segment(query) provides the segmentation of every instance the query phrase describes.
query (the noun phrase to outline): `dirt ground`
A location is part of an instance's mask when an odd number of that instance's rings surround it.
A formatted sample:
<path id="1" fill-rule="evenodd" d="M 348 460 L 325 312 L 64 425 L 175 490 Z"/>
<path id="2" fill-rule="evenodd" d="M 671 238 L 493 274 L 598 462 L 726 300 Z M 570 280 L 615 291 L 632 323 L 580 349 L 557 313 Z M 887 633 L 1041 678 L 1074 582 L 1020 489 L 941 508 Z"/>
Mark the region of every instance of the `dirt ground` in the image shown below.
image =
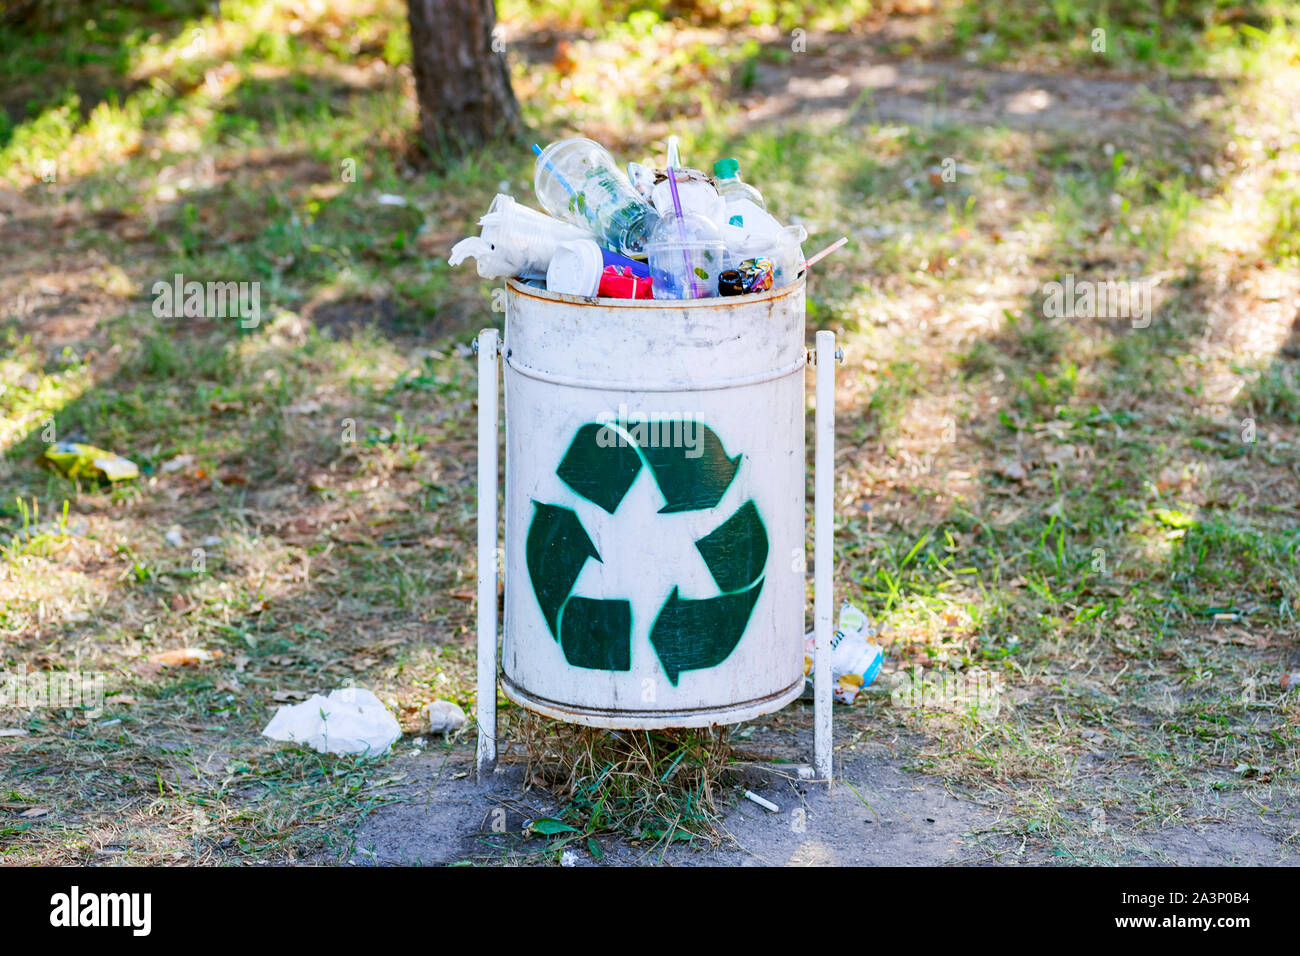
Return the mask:
<path id="1" fill-rule="evenodd" d="M 1089 860 L 1064 858 L 1011 833 L 1015 800 L 988 792 L 947 788 L 930 777 L 907 769 L 907 740 L 893 747 L 874 743 L 839 755 L 834 785 L 800 779 L 797 764 L 747 764 L 732 783 L 717 845 L 634 845 L 625 839 L 602 839 L 600 860 L 580 843 L 565 851 L 564 865 L 780 866 L 869 865 L 916 866 L 1101 863 L 1108 865 L 1300 865 L 1300 853 L 1289 841 L 1300 822 L 1300 802 L 1290 799 L 1262 820 L 1258 804 L 1225 796 L 1198 822 L 1167 821 L 1164 825 L 1129 830 L 1121 820 L 1089 819 L 1094 845 Z M 320 863 L 361 865 L 552 864 L 559 854 L 545 850 L 545 838 L 521 836 L 532 819 L 555 817 L 561 809 L 547 791 L 528 786 L 521 764 L 503 764 L 483 786 L 474 779 L 472 752 L 464 747 L 394 758 L 386 768 L 403 780 L 389 791 L 394 800 L 368 814 L 352 833 L 349 850 L 320 857 Z M 787 748 L 811 747 L 809 733 L 793 731 Z M 743 797 L 746 789 L 778 806 L 774 813 Z M 1091 768 L 1088 776 L 1113 774 L 1102 765 Z"/>

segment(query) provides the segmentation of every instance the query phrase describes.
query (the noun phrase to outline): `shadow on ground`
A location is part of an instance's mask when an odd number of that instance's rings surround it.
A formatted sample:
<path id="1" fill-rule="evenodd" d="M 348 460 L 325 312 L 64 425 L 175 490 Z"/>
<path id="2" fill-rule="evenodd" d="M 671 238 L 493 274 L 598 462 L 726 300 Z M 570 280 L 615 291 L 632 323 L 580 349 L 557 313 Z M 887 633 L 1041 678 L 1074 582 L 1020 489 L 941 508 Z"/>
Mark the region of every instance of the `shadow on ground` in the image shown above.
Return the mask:
<path id="1" fill-rule="evenodd" d="M 796 764 L 752 764 L 739 769 L 725 796 L 724 841 L 713 847 L 677 844 L 665 849 L 598 834 L 602 855 L 598 860 L 579 839 L 564 858 L 567 865 L 775 866 L 868 865 L 908 866 L 1073 863 L 1040 844 L 1029 847 L 1013 831 L 1015 797 L 945 788 L 937 779 L 911 770 L 887 744 L 871 743 L 837 755 L 837 779 L 833 786 L 798 779 Z M 503 764 L 484 787 L 474 781 L 472 751 L 462 747 L 395 758 L 385 768 L 404 780 L 386 795 L 393 799 L 366 816 L 352 833 L 351 850 L 317 862 L 362 865 L 443 865 L 455 863 L 550 865 L 560 855 L 542 837 L 522 838 L 529 821 L 560 815 L 560 807 L 548 791 L 527 787 L 523 765 Z M 1092 823 L 1101 859 L 1127 865 L 1299 865 L 1300 853 L 1286 841 L 1300 817 L 1300 806 L 1293 805 L 1265 827 L 1246 802 L 1225 794 L 1216 823 L 1173 823 L 1147 832 L 1115 834 L 1100 819 Z M 742 797 L 745 788 L 779 807 L 775 814 Z M 795 732 L 793 743 L 810 748 L 812 736 L 806 728 Z"/>

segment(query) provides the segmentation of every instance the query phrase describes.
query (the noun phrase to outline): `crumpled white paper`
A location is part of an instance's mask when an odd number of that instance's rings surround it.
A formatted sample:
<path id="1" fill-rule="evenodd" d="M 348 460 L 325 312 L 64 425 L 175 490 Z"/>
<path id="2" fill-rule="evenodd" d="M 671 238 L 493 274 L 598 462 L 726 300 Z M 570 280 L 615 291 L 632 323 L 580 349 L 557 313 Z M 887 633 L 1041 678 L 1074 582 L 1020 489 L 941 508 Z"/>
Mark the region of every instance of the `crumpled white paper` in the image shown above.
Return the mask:
<path id="1" fill-rule="evenodd" d="M 402 733 L 398 722 L 371 691 L 362 688 L 348 687 L 333 691 L 327 698 L 318 694 L 301 703 L 280 707 L 262 734 L 276 740 L 304 744 L 321 753 L 378 755 L 387 752 Z"/>

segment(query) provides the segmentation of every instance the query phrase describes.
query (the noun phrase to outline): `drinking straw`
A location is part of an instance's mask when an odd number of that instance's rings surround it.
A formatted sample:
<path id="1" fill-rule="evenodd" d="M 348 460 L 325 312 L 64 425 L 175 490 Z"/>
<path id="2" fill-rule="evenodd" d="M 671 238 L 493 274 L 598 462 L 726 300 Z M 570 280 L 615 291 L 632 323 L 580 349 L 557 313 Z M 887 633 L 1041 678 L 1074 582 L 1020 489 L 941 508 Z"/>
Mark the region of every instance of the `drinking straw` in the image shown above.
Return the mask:
<path id="1" fill-rule="evenodd" d="M 686 269 L 686 273 L 691 285 L 692 298 L 700 298 L 698 285 L 695 280 L 695 274 L 691 266 L 690 256 L 687 246 L 687 239 L 684 224 L 684 217 L 680 201 L 676 177 L 676 167 L 670 163 L 668 170 L 670 190 L 678 225 L 679 235 L 682 245 L 682 252 Z"/>
<path id="2" fill-rule="evenodd" d="M 543 160 L 543 164 L 552 174 L 556 180 L 565 190 L 570 197 L 576 193 L 565 179 L 555 168 L 549 160 Z M 538 145 L 534 143 L 532 149 L 535 155 L 541 157 L 542 150 Z"/>
<path id="3" fill-rule="evenodd" d="M 816 263 L 845 245 L 848 241 L 848 237 L 846 236 L 837 240 L 822 250 L 811 257 L 805 260 L 805 269 L 809 268 Z"/>

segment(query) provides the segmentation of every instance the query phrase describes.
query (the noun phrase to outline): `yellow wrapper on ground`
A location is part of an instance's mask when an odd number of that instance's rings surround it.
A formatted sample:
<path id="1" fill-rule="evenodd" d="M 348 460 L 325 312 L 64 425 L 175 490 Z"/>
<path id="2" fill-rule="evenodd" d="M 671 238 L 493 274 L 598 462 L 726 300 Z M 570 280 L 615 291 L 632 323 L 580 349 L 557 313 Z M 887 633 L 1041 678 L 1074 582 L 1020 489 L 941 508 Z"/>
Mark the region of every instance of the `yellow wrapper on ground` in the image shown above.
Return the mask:
<path id="1" fill-rule="evenodd" d="M 135 463 L 114 453 L 81 443 L 59 442 L 48 447 L 42 456 L 43 463 L 69 479 L 92 479 L 113 482 L 137 478 L 140 471 Z"/>

